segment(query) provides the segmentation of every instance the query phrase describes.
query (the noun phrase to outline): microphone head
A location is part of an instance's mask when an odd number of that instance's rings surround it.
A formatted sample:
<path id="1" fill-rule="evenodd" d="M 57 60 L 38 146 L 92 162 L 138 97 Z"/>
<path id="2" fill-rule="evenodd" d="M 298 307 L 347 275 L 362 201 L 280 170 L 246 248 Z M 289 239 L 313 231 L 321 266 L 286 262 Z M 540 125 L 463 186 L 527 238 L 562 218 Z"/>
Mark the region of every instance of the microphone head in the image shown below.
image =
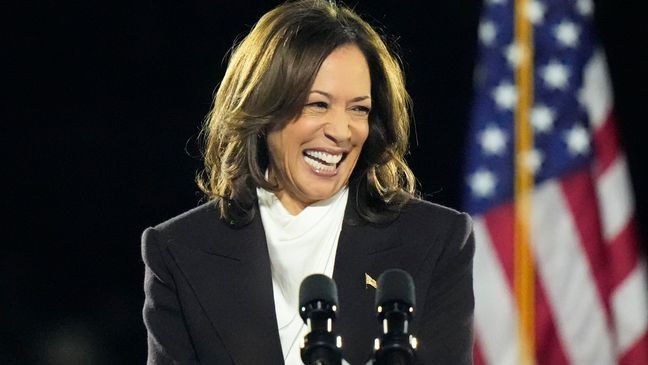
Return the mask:
<path id="1" fill-rule="evenodd" d="M 415 287 L 414 282 L 410 274 L 403 270 L 399 269 L 388 269 L 379 276 L 377 283 L 377 288 L 375 298 L 375 307 L 378 308 L 386 303 L 396 301 L 401 302 L 411 307 L 415 307 Z"/>
<path id="2" fill-rule="evenodd" d="M 304 337 L 300 349 L 301 358 L 304 364 L 340 365 L 342 360 L 341 343 L 341 337 L 335 335 L 333 328 L 333 323 L 336 317 L 336 312 L 338 304 L 338 296 L 336 284 L 332 279 L 325 275 L 319 274 L 314 274 L 305 278 L 301 283 L 299 293 L 299 313 L 309 331 Z"/>
<path id="3" fill-rule="evenodd" d="M 320 274 L 312 274 L 304 279 L 300 285 L 299 296 L 299 306 L 301 308 L 314 301 L 320 301 L 325 302 L 332 306 L 338 306 L 338 298 L 337 287 L 334 281 L 326 275 Z M 303 318 L 304 313 L 300 310 Z"/>

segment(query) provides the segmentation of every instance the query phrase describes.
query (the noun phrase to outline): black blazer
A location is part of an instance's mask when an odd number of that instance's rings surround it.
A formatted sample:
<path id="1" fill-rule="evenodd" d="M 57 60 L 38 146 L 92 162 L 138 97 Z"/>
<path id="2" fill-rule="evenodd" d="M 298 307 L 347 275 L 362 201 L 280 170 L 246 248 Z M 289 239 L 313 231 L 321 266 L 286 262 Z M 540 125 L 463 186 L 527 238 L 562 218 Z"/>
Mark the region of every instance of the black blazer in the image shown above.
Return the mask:
<path id="1" fill-rule="evenodd" d="M 144 320 L 148 333 L 148 364 L 283 364 L 283 359 L 274 309 L 269 256 L 260 214 L 248 225 L 238 229 L 232 228 L 220 220 L 215 203 L 207 203 L 144 232 L 142 239 L 142 255 L 146 266 L 144 287 L 146 297 L 143 310 Z M 339 315 L 334 328 L 343 339 L 343 357 L 352 365 L 365 364 L 371 353 L 374 339 L 381 330 L 373 308 L 375 289 L 365 284 L 365 273 L 376 279 L 385 269 L 400 268 L 409 272 L 415 280 L 417 306 L 410 330 L 419 340 L 418 356 L 420 364 L 445 364 L 456 365 L 472 363 L 472 325 L 474 304 L 472 282 L 472 258 L 475 251 L 470 216 L 428 202 L 413 200 L 404 207 L 398 219 L 387 225 L 361 224 L 350 195 L 339 240 L 333 276 L 338 288 L 339 300 Z"/>

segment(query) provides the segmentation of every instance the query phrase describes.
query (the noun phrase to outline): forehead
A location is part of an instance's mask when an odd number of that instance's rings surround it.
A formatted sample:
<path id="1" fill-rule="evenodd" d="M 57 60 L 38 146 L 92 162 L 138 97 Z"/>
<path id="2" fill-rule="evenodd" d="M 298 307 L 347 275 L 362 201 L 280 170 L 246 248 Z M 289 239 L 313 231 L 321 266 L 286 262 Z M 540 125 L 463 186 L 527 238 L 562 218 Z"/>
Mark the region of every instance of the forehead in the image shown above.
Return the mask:
<path id="1" fill-rule="evenodd" d="M 317 74 L 313 84 L 313 89 L 325 88 L 321 91 L 355 92 L 369 93 L 371 86 L 371 80 L 368 63 L 365 56 L 358 46 L 351 44 L 335 48 L 324 60 Z"/>

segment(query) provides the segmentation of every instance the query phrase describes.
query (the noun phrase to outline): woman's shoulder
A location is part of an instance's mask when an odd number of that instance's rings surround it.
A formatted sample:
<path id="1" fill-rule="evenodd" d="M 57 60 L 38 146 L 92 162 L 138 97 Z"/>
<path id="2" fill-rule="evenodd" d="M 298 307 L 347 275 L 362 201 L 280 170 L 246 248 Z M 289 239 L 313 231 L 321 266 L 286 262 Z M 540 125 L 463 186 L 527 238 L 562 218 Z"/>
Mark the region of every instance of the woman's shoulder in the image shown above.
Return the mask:
<path id="1" fill-rule="evenodd" d="M 219 211 L 215 201 L 209 201 L 179 214 L 164 221 L 152 227 L 159 231 L 173 231 L 191 229 L 206 224 L 213 224 L 217 221 L 220 221 Z"/>
<path id="2" fill-rule="evenodd" d="M 397 219 L 394 223 L 396 229 L 404 236 L 413 241 L 425 241 L 430 242 L 439 240 L 447 243 L 456 241 L 465 242 L 473 231 L 473 224 L 472 219 L 469 214 L 447 206 L 417 198 L 412 198 L 403 206 Z"/>
<path id="3" fill-rule="evenodd" d="M 407 241 L 416 242 L 430 248 L 428 257 L 432 257 L 435 263 L 443 254 L 452 257 L 464 251 L 470 257 L 474 251 L 473 221 L 469 214 L 450 207 L 420 199 L 412 199 L 402 208 L 399 220 L 401 225 L 403 238 Z"/>
<path id="4" fill-rule="evenodd" d="M 227 227 L 220 217 L 219 210 L 216 201 L 209 201 L 175 216 L 145 230 L 143 234 L 143 240 L 146 241 L 148 237 L 155 236 L 157 241 L 163 244 L 173 243 L 183 245 L 192 245 L 196 242 L 203 242 L 209 237 L 217 237 L 219 233 Z"/>
<path id="5" fill-rule="evenodd" d="M 401 218 L 410 221 L 422 221 L 461 222 L 465 222 L 465 224 L 471 224 L 472 221 L 470 216 L 466 213 L 450 207 L 418 198 L 410 198 L 401 210 Z"/>

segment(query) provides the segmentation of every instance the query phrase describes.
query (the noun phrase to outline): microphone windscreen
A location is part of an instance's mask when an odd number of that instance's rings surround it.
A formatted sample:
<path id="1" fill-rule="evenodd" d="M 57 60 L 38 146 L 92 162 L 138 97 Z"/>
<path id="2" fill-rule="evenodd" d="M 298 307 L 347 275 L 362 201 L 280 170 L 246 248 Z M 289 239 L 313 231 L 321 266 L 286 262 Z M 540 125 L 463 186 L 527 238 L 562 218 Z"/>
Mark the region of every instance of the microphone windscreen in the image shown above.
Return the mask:
<path id="1" fill-rule="evenodd" d="M 396 301 L 402 302 L 412 307 L 415 307 L 415 288 L 413 280 L 410 274 L 403 270 L 399 269 L 388 269 L 379 276 L 377 283 L 377 289 L 375 297 L 375 308 L 389 302 Z"/>
<path id="2" fill-rule="evenodd" d="M 338 296 L 336 284 L 332 279 L 325 275 L 321 274 L 312 274 L 304 279 L 300 285 L 299 296 L 299 305 L 301 307 L 312 301 L 319 300 L 326 302 L 332 305 L 338 306 Z"/>

